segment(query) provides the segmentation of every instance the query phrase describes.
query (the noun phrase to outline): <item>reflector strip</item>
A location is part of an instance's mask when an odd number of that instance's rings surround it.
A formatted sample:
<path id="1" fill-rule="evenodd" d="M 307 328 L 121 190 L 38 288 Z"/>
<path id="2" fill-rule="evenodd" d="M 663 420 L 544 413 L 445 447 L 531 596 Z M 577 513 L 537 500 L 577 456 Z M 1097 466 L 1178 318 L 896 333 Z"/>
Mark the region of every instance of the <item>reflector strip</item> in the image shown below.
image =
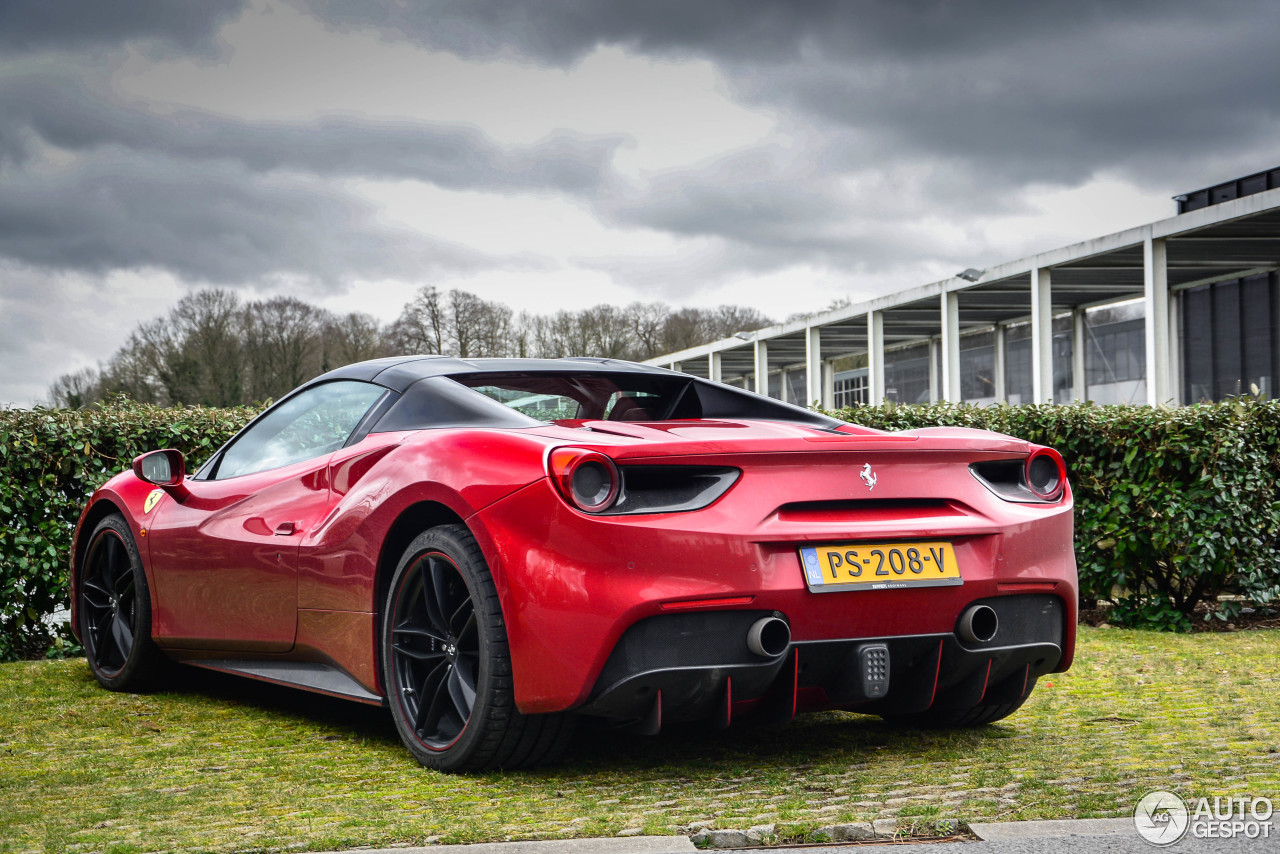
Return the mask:
<path id="1" fill-rule="evenodd" d="M 934 681 L 929 706 L 931 707 L 936 697 L 936 692 L 940 671 L 940 667 L 943 648 L 943 643 L 941 640 L 938 647 Z"/>
<path id="2" fill-rule="evenodd" d="M 716 607 L 726 607 L 750 604 L 754 600 L 754 596 L 745 596 L 743 597 L 733 597 L 662 602 L 660 606 L 662 610 L 666 611 Z"/>
<path id="3" fill-rule="evenodd" d="M 989 679 L 993 660 L 989 659 L 985 677 L 984 678 L 984 683 L 983 690 L 978 700 L 979 704 L 985 696 L 986 691 L 989 686 Z"/>

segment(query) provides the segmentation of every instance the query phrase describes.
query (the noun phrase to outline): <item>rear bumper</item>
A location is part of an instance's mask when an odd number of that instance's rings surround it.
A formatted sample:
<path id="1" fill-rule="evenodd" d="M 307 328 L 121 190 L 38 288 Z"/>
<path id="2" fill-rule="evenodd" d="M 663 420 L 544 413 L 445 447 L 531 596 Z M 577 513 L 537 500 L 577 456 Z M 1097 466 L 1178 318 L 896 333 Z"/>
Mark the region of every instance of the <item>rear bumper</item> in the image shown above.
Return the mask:
<path id="1" fill-rule="evenodd" d="M 798 707 L 825 708 L 870 702 L 835 690 L 831 679 L 804 680 L 848 652 L 847 641 L 888 643 L 893 667 L 917 657 L 916 638 L 931 639 L 938 692 L 951 689 L 951 677 L 990 664 L 992 685 L 1020 660 L 1028 684 L 1037 673 L 1069 668 L 1074 648 L 1077 595 L 1070 495 L 1054 506 L 1016 505 L 998 499 L 961 467 L 958 477 L 948 474 L 938 491 L 956 496 L 906 513 L 900 506 L 873 506 L 814 513 L 781 513 L 777 496 L 796 492 L 753 471 L 718 503 L 698 512 L 644 516 L 589 517 L 568 508 L 543 479 L 468 518 L 484 550 L 500 596 L 511 648 L 516 705 L 525 714 L 578 709 L 611 717 L 634 714 L 633 704 L 611 697 L 605 674 L 625 635 L 649 619 L 709 613 L 778 612 L 790 623 Z M 953 544 L 963 583 L 956 586 L 814 593 L 807 588 L 798 549 L 814 543 L 913 541 L 944 540 Z M 974 659 L 965 648 L 948 651 L 961 612 L 974 601 L 1037 595 L 1051 597 L 1060 604 L 1052 633 L 1045 638 L 1006 645 L 1055 644 L 1056 651 L 1035 649 Z M 709 696 L 723 689 L 723 676 L 731 676 L 735 703 L 784 679 L 785 662 L 689 659 L 691 644 L 680 658 L 666 662 L 661 669 L 692 671 L 664 685 L 667 693 L 689 694 L 690 716 L 700 716 Z M 807 487 L 821 500 L 848 488 L 837 483 Z M 895 688 L 924 677 L 895 671 L 891 676 Z M 959 657 L 944 675 L 939 656 Z M 921 469 L 913 482 L 921 483 L 931 469 Z"/>
<path id="2" fill-rule="evenodd" d="M 659 615 L 641 621 L 626 631 L 611 653 L 582 712 L 617 720 L 712 720 L 724 725 L 746 712 L 784 719 L 802 711 L 841 708 L 876 714 L 912 714 L 932 708 L 967 708 L 980 703 L 1010 703 L 1025 697 L 1040 676 L 1053 671 L 1062 661 L 1066 634 L 1066 610 L 1060 597 L 1043 594 L 1019 594 L 975 600 L 995 610 L 1000 627 L 988 642 L 966 642 L 955 632 L 793 642 L 785 652 L 771 659 L 751 653 L 745 639 L 751 623 L 774 612 L 748 610 Z"/>

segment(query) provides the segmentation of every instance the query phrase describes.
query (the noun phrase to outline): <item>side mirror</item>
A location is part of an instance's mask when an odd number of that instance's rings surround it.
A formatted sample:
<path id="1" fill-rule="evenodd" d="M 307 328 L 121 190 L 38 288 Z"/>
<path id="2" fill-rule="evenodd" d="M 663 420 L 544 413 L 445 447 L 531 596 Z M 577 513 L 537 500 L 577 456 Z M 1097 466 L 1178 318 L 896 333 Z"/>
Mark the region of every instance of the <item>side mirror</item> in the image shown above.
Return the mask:
<path id="1" fill-rule="evenodd" d="M 150 452 L 137 457 L 132 461 L 132 470 L 137 477 L 145 482 L 162 487 L 180 487 L 186 475 L 184 454 L 175 449 L 164 449 Z"/>

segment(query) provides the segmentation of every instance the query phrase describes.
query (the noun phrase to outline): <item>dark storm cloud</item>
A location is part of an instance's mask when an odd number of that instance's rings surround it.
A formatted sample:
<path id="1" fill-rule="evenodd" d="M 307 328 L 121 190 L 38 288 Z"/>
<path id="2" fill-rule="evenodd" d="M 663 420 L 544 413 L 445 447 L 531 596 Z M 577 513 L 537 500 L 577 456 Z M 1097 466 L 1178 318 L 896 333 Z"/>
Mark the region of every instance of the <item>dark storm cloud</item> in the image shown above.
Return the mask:
<path id="1" fill-rule="evenodd" d="M 475 128 L 452 124 L 328 117 L 306 122 L 251 122 L 194 110 L 171 110 L 160 114 L 140 105 L 127 105 L 83 87 L 76 81 L 44 74 L 14 75 L 0 84 L 0 160 L 25 160 L 46 144 L 77 152 L 119 148 L 184 159 L 230 161 L 254 171 L 302 171 L 319 175 L 420 180 L 450 189 L 513 190 L 545 190 L 573 193 L 594 192 L 608 179 L 613 153 L 624 140 L 622 136 L 588 138 L 561 132 L 528 146 L 502 147 Z"/>
<path id="2" fill-rule="evenodd" d="M 129 42 L 150 42 L 178 52 L 208 52 L 218 28 L 242 12 L 247 0 L 128 0 L 122 3 L 97 0 L 0 0 L 0 56 L 39 50 L 78 50 L 115 47 Z"/>
<path id="3" fill-rule="evenodd" d="M 1104 172 L 1163 187 L 1173 173 L 1193 183 L 1232 176 L 1203 172 L 1206 158 L 1213 157 L 1215 170 L 1267 168 L 1271 163 L 1245 162 L 1276 134 L 1280 118 L 1280 64 L 1272 61 L 1280 8 L 1273 0 L 1224 0 L 1210 4 L 1175 0 L 1078 0 L 1068 3 L 1030 3 L 1014 0 L 965 3 L 944 0 L 853 2 L 837 0 L 653 0 L 601 3 L 594 0 L 442 0 L 407 4 L 391 0 L 295 0 L 337 29 L 374 28 L 387 39 L 405 39 L 474 58 L 516 53 L 552 65 L 570 65 L 598 46 L 615 45 L 643 53 L 708 58 L 718 63 L 738 95 L 792 111 L 807 120 L 847 132 L 848 169 L 875 168 L 883 158 L 945 157 L 958 168 L 979 171 L 976 183 L 995 193 L 1033 181 L 1072 185 Z"/>
<path id="4" fill-rule="evenodd" d="M 604 3 L 593 0 L 437 0 L 293 0 L 338 30 L 375 29 L 386 38 L 409 41 L 470 57 L 491 58 L 513 50 L 550 64 L 571 65 L 599 45 L 618 45 L 643 53 L 699 55 L 732 62 L 772 63 L 816 55 L 924 57 L 998 49 L 1011 41 L 1089 29 L 1107 22 L 1145 19 L 1170 6 L 1168 0 L 1078 0 L 1072 3 L 1028 3 L 1023 0 L 987 0 L 978 4 L 949 0 L 862 0 L 620 0 Z M 1220 17 L 1206 8 L 1198 14 L 1207 20 Z"/>
<path id="5" fill-rule="evenodd" d="M 456 272 L 503 264 L 497 259 L 378 224 L 369 208 L 354 198 L 314 183 L 292 179 L 265 179 L 231 163 L 200 164 L 153 156 L 113 153 L 89 159 L 73 169 L 7 173 L 0 199 L 0 255 L 39 268 L 104 273 L 119 269 L 158 268 L 192 281 L 239 284 L 276 276 L 294 276 L 333 285 L 345 278 L 411 277 L 436 272 Z"/>

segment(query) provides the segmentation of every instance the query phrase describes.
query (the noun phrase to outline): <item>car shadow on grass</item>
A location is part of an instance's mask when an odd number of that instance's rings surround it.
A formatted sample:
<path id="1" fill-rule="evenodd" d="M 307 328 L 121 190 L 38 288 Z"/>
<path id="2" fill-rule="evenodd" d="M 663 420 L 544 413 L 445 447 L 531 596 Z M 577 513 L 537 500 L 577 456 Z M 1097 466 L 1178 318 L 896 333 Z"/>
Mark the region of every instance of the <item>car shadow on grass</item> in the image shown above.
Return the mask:
<path id="1" fill-rule="evenodd" d="M 915 730 L 889 724 L 876 717 L 840 712 L 804 714 L 785 724 L 748 722 L 725 729 L 694 723 L 668 726 L 657 736 L 630 736 L 623 731 L 587 728 L 580 730 L 560 766 L 581 771 L 627 769 L 634 772 L 668 772 L 680 766 L 694 766 L 702 773 L 744 767 L 790 767 L 833 762 L 874 763 L 878 755 L 891 756 L 896 761 L 913 758 L 941 760 L 970 758 L 985 745 L 995 746 L 1017 734 L 1016 722 L 961 730 Z"/>
<path id="2" fill-rule="evenodd" d="M 550 766 L 517 773 L 561 777 L 627 774 L 643 778 L 675 774 L 705 776 L 735 772 L 747 767 L 791 768 L 819 763 L 874 763 L 881 754 L 897 761 L 920 756 L 934 761 L 961 760 L 1018 734 L 1017 721 L 976 728 L 944 731 L 908 729 L 886 723 L 878 717 L 841 712 L 804 713 L 786 724 L 748 720 L 720 730 L 707 723 L 679 723 L 666 726 L 657 736 L 638 735 L 585 717 L 563 758 Z M 399 738 L 387 709 L 195 667 L 175 665 L 158 694 L 218 705 L 241 707 L 326 730 L 325 738 L 367 744 L 370 748 L 399 747 Z M 93 682 L 86 668 L 84 678 Z"/>
<path id="3" fill-rule="evenodd" d="M 398 745 L 399 739 L 389 713 L 383 708 L 272 683 L 192 666 L 174 665 L 166 676 L 164 686 L 159 693 L 201 698 L 210 702 L 252 708 L 267 714 L 291 718 L 329 730 L 334 734 Z"/>

